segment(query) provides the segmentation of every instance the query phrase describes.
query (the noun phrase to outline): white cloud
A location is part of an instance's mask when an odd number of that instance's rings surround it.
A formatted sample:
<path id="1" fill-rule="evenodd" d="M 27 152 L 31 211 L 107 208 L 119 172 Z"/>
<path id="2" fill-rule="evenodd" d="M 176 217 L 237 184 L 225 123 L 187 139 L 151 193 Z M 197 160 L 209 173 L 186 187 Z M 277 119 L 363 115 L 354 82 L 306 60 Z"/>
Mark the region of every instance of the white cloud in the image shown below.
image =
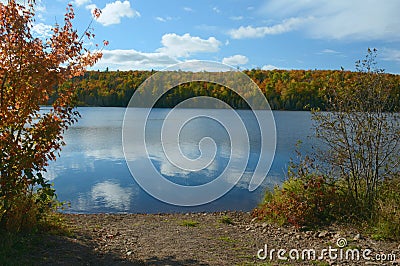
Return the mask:
<path id="1" fill-rule="evenodd" d="M 202 39 L 199 37 L 192 36 L 188 33 L 181 36 L 174 33 L 170 33 L 162 36 L 161 42 L 164 46 L 156 51 L 168 55 L 172 57 L 187 57 L 194 53 L 205 52 L 217 52 L 221 44 L 215 37 L 210 37 L 207 39 Z"/>
<path id="2" fill-rule="evenodd" d="M 36 12 L 42 12 L 42 13 L 46 12 L 46 7 L 42 2 L 42 0 L 37 0 L 36 3 L 36 4 L 35 8 Z"/>
<path id="3" fill-rule="evenodd" d="M 104 202 L 105 207 L 118 209 L 122 211 L 129 210 L 132 197 L 134 193 L 133 189 L 129 187 L 122 187 L 120 184 L 109 181 L 103 181 L 105 182 L 98 183 L 92 187 L 91 194 L 91 200 L 96 203 L 100 201 Z"/>
<path id="4" fill-rule="evenodd" d="M 249 61 L 247 57 L 243 55 L 234 55 L 229 57 L 223 58 L 222 63 L 225 64 L 233 66 L 242 65 L 246 64 Z"/>
<path id="5" fill-rule="evenodd" d="M 94 4 L 89 4 L 85 6 L 85 8 L 92 11 L 96 8 L 98 7 Z"/>
<path id="6" fill-rule="evenodd" d="M 400 63 L 400 50 L 396 49 L 392 49 L 386 48 L 384 50 L 383 48 L 381 55 L 382 53 L 382 59 L 386 61 L 395 61 Z"/>
<path id="7" fill-rule="evenodd" d="M 260 69 L 265 70 L 270 70 L 279 69 L 283 69 L 278 67 L 277 67 L 273 65 L 267 64 L 269 65 L 265 65 Z"/>
<path id="8" fill-rule="evenodd" d="M 171 21 L 173 18 L 169 16 L 165 17 L 158 17 L 160 16 L 154 18 L 158 21 L 163 22 Z"/>
<path id="9" fill-rule="evenodd" d="M 259 38 L 263 37 L 267 35 L 273 35 L 280 34 L 291 31 L 297 28 L 308 19 L 298 18 L 290 18 L 283 21 L 282 23 L 271 26 L 258 27 L 248 26 L 246 27 L 242 26 L 237 29 L 230 30 L 228 33 L 233 39 L 254 38 Z"/>
<path id="10" fill-rule="evenodd" d="M 128 17 L 126 18 L 140 17 L 140 13 L 137 11 L 131 8 L 130 2 L 128 1 L 120 2 L 122 1 L 116 1 L 111 3 L 107 3 L 105 7 L 101 9 L 102 12 L 99 18 L 95 20 L 105 26 L 122 23 L 121 22 L 121 18 Z M 95 4 L 91 4 L 86 6 L 86 8 L 92 10 L 97 7 Z"/>
<path id="11" fill-rule="evenodd" d="M 206 39 L 202 39 L 198 37 L 192 37 L 189 33 L 180 36 L 173 33 L 171 34 L 165 34 L 162 38 L 163 47 L 159 48 L 154 52 L 142 52 L 131 49 L 132 50 L 122 50 L 118 49 L 114 50 L 103 50 L 103 56 L 99 62 L 90 69 L 103 69 L 108 68 L 112 70 L 131 70 L 136 69 L 140 70 L 149 69 L 161 69 L 182 62 L 177 58 L 184 57 L 189 57 L 191 54 L 205 52 L 215 52 L 219 50 L 219 46 L 223 44 L 213 37 Z"/>
<path id="12" fill-rule="evenodd" d="M 188 7 L 183 7 L 183 10 L 187 12 L 193 12 L 194 10 L 192 8 Z"/>
<path id="13" fill-rule="evenodd" d="M 156 52 L 154 53 L 149 53 L 141 52 L 134 50 L 118 50 L 103 50 L 103 58 L 91 69 L 104 69 L 108 67 L 113 70 L 119 69 L 120 70 L 131 70 L 136 69 L 140 70 L 158 68 L 164 68 L 171 65 L 175 64 L 180 62 L 178 60 L 165 54 Z"/>
<path id="14" fill-rule="evenodd" d="M 90 4 L 91 2 L 91 0 L 74 0 L 72 3 L 77 6 L 78 6 L 78 7 L 83 5 Z"/>
<path id="15" fill-rule="evenodd" d="M 36 36 L 40 38 L 49 38 L 52 34 L 52 28 L 54 28 L 50 25 L 49 25 L 42 23 L 35 23 L 32 27 L 32 33 Z"/>
<path id="16" fill-rule="evenodd" d="M 400 8 L 400 1 L 396 0 L 387 0 L 383 1 L 371 0 L 355 0 L 351 1 L 345 0 L 337 0 L 333 1 L 329 0 L 314 1 L 306 0 L 272 0 L 267 2 L 260 12 L 269 18 L 282 19 L 295 16 L 305 18 L 311 17 L 313 19 L 302 25 L 302 29 L 312 37 L 320 39 L 329 39 L 376 40 L 400 40 L 400 16 L 398 15 Z"/>
<path id="17" fill-rule="evenodd" d="M 340 52 L 330 49 L 325 49 L 321 51 L 321 53 L 326 54 L 340 54 Z"/>
<path id="18" fill-rule="evenodd" d="M 213 11 L 217 13 L 220 13 L 220 9 L 217 7 L 213 7 Z"/>
<path id="19" fill-rule="evenodd" d="M 156 17 L 155 19 L 161 22 L 166 22 L 167 20 L 161 17 Z"/>

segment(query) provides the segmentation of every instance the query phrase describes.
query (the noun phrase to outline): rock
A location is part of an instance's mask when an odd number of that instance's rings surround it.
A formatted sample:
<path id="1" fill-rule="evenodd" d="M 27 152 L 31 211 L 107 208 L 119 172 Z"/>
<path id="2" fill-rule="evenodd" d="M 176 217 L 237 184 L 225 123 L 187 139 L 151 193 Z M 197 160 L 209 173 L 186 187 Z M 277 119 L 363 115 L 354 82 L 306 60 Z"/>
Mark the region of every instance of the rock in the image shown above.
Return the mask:
<path id="1" fill-rule="evenodd" d="M 298 240 L 302 239 L 301 238 L 301 235 L 298 234 L 294 237 Z"/>
<path id="2" fill-rule="evenodd" d="M 132 254 L 132 251 L 129 251 L 125 254 L 129 256 Z"/>
<path id="3" fill-rule="evenodd" d="M 252 219 L 251 222 L 252 223 L 256 221 L 257 219 L 257 217 L 256 217 Z"/>
<path id="4" fill-rule="evenodd" d="M 264 228 L 268 226 L 268 223 L 264 222 L 263 224 L 262 222 L 262 227 Z"/>
<path id="5" fill-rule="evenodd" d="M 320 232 L 318 232 L 317 237 L 320 238 L 324 238 L 330 235 L 330 233 L 328 231 L 324 230 Z"/>
<path id="6" fill-rule="evenodd" d="M 363 238 L 361 236 L 360 234 L 356 234 L 353 239 L 355 241 L 357 241 Z"/>

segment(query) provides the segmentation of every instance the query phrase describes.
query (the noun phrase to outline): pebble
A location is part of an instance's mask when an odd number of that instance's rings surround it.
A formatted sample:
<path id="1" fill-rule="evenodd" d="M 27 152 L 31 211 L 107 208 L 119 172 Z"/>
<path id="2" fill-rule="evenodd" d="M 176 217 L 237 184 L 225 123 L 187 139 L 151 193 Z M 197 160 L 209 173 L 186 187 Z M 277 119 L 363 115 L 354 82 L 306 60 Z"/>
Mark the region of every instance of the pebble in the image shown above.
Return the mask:
<path id="1" fill-rule="evenodd" d="M 263 228 L 268 226 L 268 223 L 264 223 L 266 222 L 262 223 L 262 226 Z"/>
<path id="2" fill-rule="evenodd" d="M 317 233 L 317 237 L 319 238 L 323 238 L 329 236 L 330 233 L 328 231 L 324 230 L 322 231 Z"/>
<path id="3" fill-rule="evenodd" d="M 362 239 L 361 235 L 360 234 L 356 234 L 353 239 L 355 241 Z"/>

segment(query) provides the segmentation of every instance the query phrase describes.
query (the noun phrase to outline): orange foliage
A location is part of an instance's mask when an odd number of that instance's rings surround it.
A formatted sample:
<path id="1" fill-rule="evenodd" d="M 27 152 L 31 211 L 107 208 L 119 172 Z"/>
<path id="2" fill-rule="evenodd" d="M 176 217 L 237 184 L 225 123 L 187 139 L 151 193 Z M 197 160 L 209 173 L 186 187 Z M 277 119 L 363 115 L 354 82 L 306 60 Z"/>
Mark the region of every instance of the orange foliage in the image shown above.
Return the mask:
<path id="1" fill-rule="evenodd" d="M 0 222 L 4 221 L 7 213 L 11 211 L 13 198 L 19 195 L 32 191 L 33 186 L 47 184 L 39 172 L 45 171 L 48 161 L 55 159 L 63 144 L 62 132 L 80 116 L 73 108 L 74 86 L 64 86 L 58 89 L 51 108 L 45 111 L 40 110 L 40 106 L 47 103 L 50 96 L 54 97 L 54 90 L 57 86 L 74 77 L 82 75 L 87 67 L 92 65 L 102 57 L 101 51 L 92 52 L 83 47 L 84 38 L 73 28 L 72 21 L 75 16 L 72 5 L 68 5 L 62 26 L 57 24 L 53 28 L 52 36 L 45 40 L 35 37 L 32 32 L 32 27 L 34 23 L 35 5 L 34 0 L 28 0 L 27 6 L 19 4 L 14 0 L 9 0 L 6 5 L 0 2 Z M 90 39 L 94 37 L 89 28 L 82 36 Z"/>

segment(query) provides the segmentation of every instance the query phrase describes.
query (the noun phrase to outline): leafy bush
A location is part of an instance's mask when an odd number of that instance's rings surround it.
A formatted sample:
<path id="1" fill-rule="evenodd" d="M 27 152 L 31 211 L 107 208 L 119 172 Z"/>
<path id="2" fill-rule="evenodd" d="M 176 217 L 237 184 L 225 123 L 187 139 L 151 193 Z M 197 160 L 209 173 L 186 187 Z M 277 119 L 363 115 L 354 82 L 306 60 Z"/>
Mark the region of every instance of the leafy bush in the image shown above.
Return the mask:
<path id="1" fill-rule="evenodd" d="M 5 211 L 4 204 L 5 200 L 0 199 L 0 220 L 3 221 L 2 228 L 10 232 L 33 231 L 43 228 L 50 229 L 54 223 L 53 219 L 57 216 L 56 211 L 64 206 L 64 203 L 58 201 L 55 194 L 55 190 L 47 182 L 45 186 L 37 189 L 28 193 L 21 193 L 13 198 L 13 200 L 8 207 L 8 211 Z"/>
<path id="2" fill-rule="evenodd" d="M 322 149 L 316 151 L 317 160 L 328 167 L 324 173 L 341 181 L 346 190 L 346 195 L 355 206 L 353 215 L 358 215 L 362 220 L 369 220 L 374 214 L 376 201 L 379 197 L 378 189 L 384 181 L 400 174 L 399 162 L 400 158 L 400 124 L 399 101 L 392 96 L 400 93 L 399 83 L 387 80 L 383 70 L 377 67 L 376 56 L 377 58 L 377 49 L 369 49 L 365 59 L 356 62 L 356 67 L 358 74 L 354 80 L 345 79 L 344 71 L 337 84 L 326 88 L 326 113 L 316 109 L 312 113 L 312 118 L 316 134 L 316 138 L 324 144 Z"/>
<path id="3" fill-rule="evenodd" d="M 376 68 L 376 50 L 369 49 L 365 59 L 355 64 L 359 74 L 354 80 L 341 78 L 336 86 L 327 89 L 326 112 L 315 110 L 311 113 L 317 140 L 321 142 L 323 148 L 315 150 L 312 154 L 296 164 L 291 163 L 289 170 L 289 179 L 283 183 L 282 187 L 276 187 L 272 192 L 267 190 L 264 202 L 253 212 L 257 218 L 283 224 L 289 223 L 298 226 L 309 225 L 313 226 L 338 220 L 361 225 L 373 234 L 374 238 L 400 239 L 400 123 L 399 102 L 393 99 L 400 88 L 397 83 L 386 80 L 383 70 Z M 315 159 L 320 163 L 315 166 Z"/>
<path id="4" fill-rule="evenodd" d="M 273 191 L 268 191 L 263 202 L 258 208 L 254 210 L 253 215 L 261 220 L 265 220 L 276 223 L 280 225 L 287 224 L 291 224 L 297 227 L 319 225 L 328 223 L 334 220 L 335 208 L 337 207 L 338 197 L 334 184 L 324 176 L 314 175 L 305 175 L 297 178 L 291 177 L 282 184 L 282 187 L 275 187 Z"/>

